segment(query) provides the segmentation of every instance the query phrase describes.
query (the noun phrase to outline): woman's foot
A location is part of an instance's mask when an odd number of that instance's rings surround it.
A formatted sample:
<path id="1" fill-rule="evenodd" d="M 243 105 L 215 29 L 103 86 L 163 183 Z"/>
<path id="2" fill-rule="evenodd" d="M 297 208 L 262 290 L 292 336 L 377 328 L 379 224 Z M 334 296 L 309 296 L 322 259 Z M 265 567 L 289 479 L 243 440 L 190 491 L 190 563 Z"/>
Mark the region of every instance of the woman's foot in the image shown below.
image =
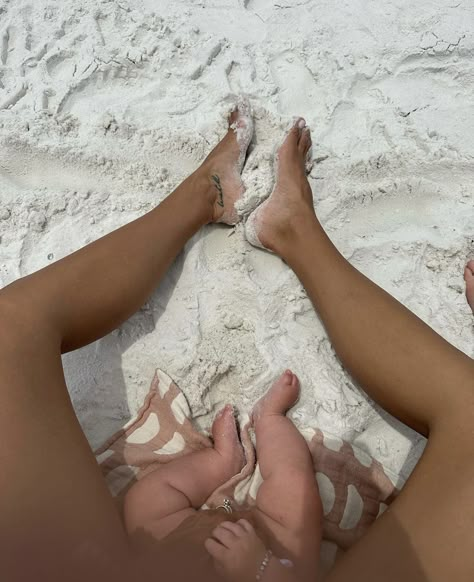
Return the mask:
<path id="1" fill-rule="evenodd" d="M 230 405 L 226 405 L 223 410 L 219 412 L 212 426 L 212 435 L 214 443 L 214 448 L 221 456 L 225 463 L 225 471 L 227 474 L 226 478 L 228 479 L 240 472 L 244 466 L 245 462 L 244 452 L 239 437 L 236 424 L 233 407 Z"/>
<path id="2" fill-rule="evenodd" d="M 472 260 L 467 263 L 464 273 L 464 277 L 466 284 L 466 297 L 469 305 L 474 313 L 474 260 Z"/>
<path id="3" fill-rule="evenodd" d="M 252 412 L 251 419 L 254 425 L 262 416 L 279 414 L 277 415 L 283 415 L 295 404 L 299 397 L 300 393 L 300 387 L 298 377 L 289 370 L 286 370 L 273 384 L 266 394 L 256 403 Z"/>
<path id="4" fill-rule="evenodd" d="M 311 188 L 306 175 L 306 160 L 312 144 L 310 129 L 307 127 L 304 119 L 298 118 L 278 151 L 276 159 L 276 183 L 273 191 L 269 198 L 250 215 L 246 225 L 246 237 L 251 244 L 262 247 L 280 254 L 280 250 L 293 235 L 299 231 L 302 225 L 315 220 Z"/>
<path id="5" fill-rule="evenodd" d="M 209 192 L 212 198 L 212 222 L 218 222 L 233 225 L 237 223 L 240 219 L 234 205 L 241 197 L 245 190 L 241 177 L 247 151 L 253 136 L 254 126 L 249 102 L 245 99 L 240 99 L 235 109 L 229 117 L 229 130 L 223 139 L 208 156 L 198 171 L 209 183 Z"/>

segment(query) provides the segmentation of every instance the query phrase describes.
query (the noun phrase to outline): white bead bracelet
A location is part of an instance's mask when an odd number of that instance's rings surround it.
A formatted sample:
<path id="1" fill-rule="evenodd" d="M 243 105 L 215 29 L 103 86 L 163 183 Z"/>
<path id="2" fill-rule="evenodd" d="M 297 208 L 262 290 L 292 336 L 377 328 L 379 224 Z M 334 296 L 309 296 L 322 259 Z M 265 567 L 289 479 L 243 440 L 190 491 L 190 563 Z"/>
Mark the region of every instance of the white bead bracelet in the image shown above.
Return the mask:
<path id="1" fill-rule="evenodd" d="M 272 551 L 271 550 L 267 550 L 260 566 L 256 575 L 256 580 L 257 582 L 262 580 L 266 569 L 273 555 Z"/>

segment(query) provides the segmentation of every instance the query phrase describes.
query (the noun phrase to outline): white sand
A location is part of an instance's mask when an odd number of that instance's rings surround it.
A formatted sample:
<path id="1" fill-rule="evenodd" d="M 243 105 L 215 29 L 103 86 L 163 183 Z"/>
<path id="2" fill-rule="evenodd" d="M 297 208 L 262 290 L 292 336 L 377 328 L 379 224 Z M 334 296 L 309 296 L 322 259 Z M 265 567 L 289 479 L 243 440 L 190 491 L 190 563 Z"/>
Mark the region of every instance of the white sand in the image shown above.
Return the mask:
<path id="1" fill-rule="evenodd" d="M 244 175 L 249 190 L 240 210 L 248 213 L 271 189 L 273 148 L 282 138 L 284 128 L 294 114 L 304 115 L 313 129 L 315 162 L 311 177 L 317 211 L 333 240 L 351 262 L 395 296 L 459 348 L 473 355 L 474 336 L 470 313 L 463 296 L 462 268 L 473 247 L 474 164 L 473 7 L 470 1 L 413 0 L 335 2 L 327 0 L 134 0 L 0 0 L 0 285 L 4 285 L 67 254 L 152 208 L 195 168 L 224 132 L 226 112 L 236 93 L 247 92 L 256 113 L 256 138 Z M 304 395 L 293 416 L 297 424 L 317 426 L 357 443 L 393 469 L 406 475 L 423 448 L 423 440 L 377 410 L 341 367 L 299 281 L 279 259 L 247 245 L 241 228 L 207 227 L 191 241 L 151 301 L 116 333 L 65 358 L 68 381 L 77 412 L 93 446 L 128 418 L 140 404 L 156 366 L 162 367 L 182 386 L 204 427 L 220 403 L 230 400 L 246 411 L 280 370 L 290 366 L 301 378 Z"/>

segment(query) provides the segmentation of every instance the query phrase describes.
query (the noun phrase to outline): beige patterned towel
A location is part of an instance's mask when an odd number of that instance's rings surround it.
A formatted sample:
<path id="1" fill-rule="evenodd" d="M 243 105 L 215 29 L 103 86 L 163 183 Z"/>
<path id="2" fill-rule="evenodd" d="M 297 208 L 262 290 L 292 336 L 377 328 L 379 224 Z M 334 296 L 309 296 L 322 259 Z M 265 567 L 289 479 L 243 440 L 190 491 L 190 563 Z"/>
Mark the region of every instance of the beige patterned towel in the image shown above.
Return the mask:
<path id="1" fill-rule="evenodd" d="M 323 542 L 321 556 L 324 571 L 331 567 L 338 554 L 350 547 L 385 509 L 398 493 L 394 485 L 400 477 L 389 472 L 378 462 L 361 450 L 338 438 L 314 429 L 301 431 L 308 443 L 314 462 L 315 477 L 318 482 L 324 510 Z M 144 404 L 135 418 L 96 451 L 96 457 L 112 494 L 120 500 L 133 482 L 178 457 L 203 448 L 213 446 L 211 440 L 196 430 L 193 424 L 190 409 L 184 395 L 170 378 L 162 370 L 157 370 Z M 221 505 L 224 496 L 233 499 L 238 504 L 254 505 L 258 489 L 262 481 L 250 433 L 250 426 L 247 416 L 241 427 L 241 436 L 246 455 L 246 464 L 241 472 L 213 493 L 203 509 Z"/>

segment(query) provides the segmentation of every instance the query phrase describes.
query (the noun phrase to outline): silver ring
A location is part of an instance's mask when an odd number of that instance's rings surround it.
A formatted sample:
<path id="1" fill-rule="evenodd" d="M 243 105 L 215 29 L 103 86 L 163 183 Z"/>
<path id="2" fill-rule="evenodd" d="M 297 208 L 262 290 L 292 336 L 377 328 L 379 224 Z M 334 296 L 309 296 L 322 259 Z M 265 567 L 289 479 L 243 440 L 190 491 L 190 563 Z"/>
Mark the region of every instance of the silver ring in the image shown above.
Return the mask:
<path id="1" fill-rule="evenodd" d="M 225 498 L 222 505 L 217 506 L 215 509 L 223 509 L 229 514 L 233 513 L 232 503 L 230 499 L 226 498 Z"/>

